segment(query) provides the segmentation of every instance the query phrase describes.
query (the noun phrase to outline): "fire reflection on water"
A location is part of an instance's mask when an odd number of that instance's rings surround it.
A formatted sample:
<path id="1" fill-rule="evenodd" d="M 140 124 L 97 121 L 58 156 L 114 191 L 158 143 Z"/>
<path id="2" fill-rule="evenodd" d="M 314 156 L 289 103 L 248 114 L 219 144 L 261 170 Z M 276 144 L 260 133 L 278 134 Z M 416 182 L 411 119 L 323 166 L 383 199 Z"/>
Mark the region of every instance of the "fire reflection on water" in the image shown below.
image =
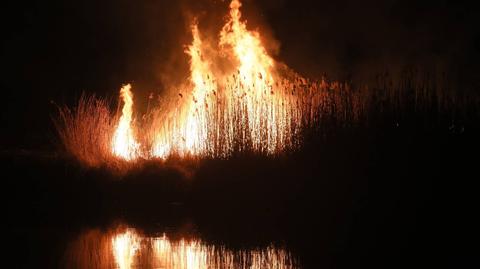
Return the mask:
<path id="1" fill-rule="evenodd" d="M 70 246 L 67 251 L 65 268 L 117 268 L 121 269 L 138 268 L 192 269 L 214 268 L 229 269 L 247 268 L 252 269 L 292 269 L 299 268 L 297 261 L 286 249 L 277 247 L 273 245 L 263 248 L 232 250 L 224 246 L 208 244 L 198 239 L 184 239 L 172 240 L 165 235 L 158 237 L 144 236 L 133 228 L 103 232 L 96 230 L 92 230 L 83 234 L 74 242 Z"/>

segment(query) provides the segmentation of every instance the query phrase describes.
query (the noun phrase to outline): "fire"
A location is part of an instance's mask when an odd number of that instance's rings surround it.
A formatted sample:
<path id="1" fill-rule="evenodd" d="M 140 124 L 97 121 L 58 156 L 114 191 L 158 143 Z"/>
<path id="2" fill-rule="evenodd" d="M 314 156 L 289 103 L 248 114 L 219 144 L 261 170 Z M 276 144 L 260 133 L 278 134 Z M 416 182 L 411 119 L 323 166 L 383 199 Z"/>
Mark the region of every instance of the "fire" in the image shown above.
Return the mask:
<path id="1" fill-rule="evenodd" d="M 155 139 L 151 153 L 153 157 L 165 158 L 174 152 L 180 155 L 226 157 L 235 151 L 252 151 L 273 154 L 292 145 L 300 120 L 297 100 L 289 94 L 288 84 L 274 79 L 274 62 L 262 44 L 259 32 L 247 30 L 245 22 L 241 21 L 240 2 L 235 0 L 230 3 L 229 18 L 219 34 L 218 55 L 205 54 L 205 51 L 198 27 L 195 23 L 191 26 L 193 41 L 185 52 L 190 56 L 191 90 L 186 91 L 190 93 L 184 97 L 188 100 L 175 109 L 172 122 L 164 123 L 154 133 Z M 231 71 L 213 72 L 214 60 L 222 57 L 236 67 Z"/>
<path id="2" fill-rule="evenodd" d="M 267 53 L 261 43 L 259 33 L 255 31 L 248 31 L 244 22 L 240 21 L 241 15 L 240 9 L 241 3 L 237 0 L 233 0 L 230 5 L 230 17 L 220 33 L 220 45 L 224 47 L 230 46 L 233 50 L 237 59 L 240 63 L 239 70 L 239 77 L 240 81 L 246 90 L 252 90 L 252 94 L 257 96 L 262 93 L 262 88 L 273 85 L 273 78 L 270 71 L 274 65 L 273 60 Z"/>
<path id="3" fill-rule="evenodd" d="M 239 62 L 238 75 L 234 81 L 234 86 L 227 87 L 232 91 L 228 96 L 242 95 L 243 100 L 239 105 L 246 107 L 246 113 L 241 114 L 241 122 L 248 123 L 248 137 L 251 141 L 254 150 L 273 153 L 284 145 L 286 141 L 282 141 L 282 136 L 287 135 L 287 125 L 292 119 L 289 114 L 284 114 L 284 105 L 287 100 L 286 96 L 281 96 L 282 93 L 273 90 L 274 80 L 272 70 L 274 66 L 274 61 L 267 53 L 261 42 L 259 33 L 255 31 L 248 31 L 244 22 L 240 21 L 241 17 L 240 9 L 241 5 L 240 1 L 233 0 L 230 5 L 230 18 L 223 28 L 220 34 L 220 46 L 226 50 L 229 48 L 233 49 L 236 58 Z M 230 107 L 230 110 L 235 110 L 235 107 Z"/>
<path id="4" fill-rule="evenodd" d="M 203 157 L 226 158 L 237 152 L 249 152 L 273 155 L 298 147 L 301 129 L 314 122 L 316 108 L 320 105 L 317 85 L 307 84 L 305 80 L 282 64 L 277 62 L 269 55 L 258 31 L 248 29 L 240 11 L 241 4 L 239 0 L 232 0 L 225 24 L 216 38 L 204 38 L 196 22 L 191 25 L 192 43 L 184 49 L 189 58 L 190 72 L 187 82 L 172 89 L 176 98 L 164 98 L 161 105 L 155 106 L 142 117 L 143 121 L 136 123 L 133 117 L 133 96 L 130 83 L 120 89 L 120 96 L 123 103 L 122 112 L 111 132 L 108 113 L 99 113 L 108 119 L 101 119 L 107 132 L 100 133 L 101 129 L 94 126 L 82 129 L 81 139 L 93 141 L 92 136 L 101 138 L 108 135 L 110 148 L 105 153 L 104 142 L 97 151 L 103 152 L 102 158 L 89 153 L 87 157 L 77 156 L 80 160 L 87 160 L 91 163 L 119 164 L 118 159 L 133 162 L 140 159 L 165 158 L 173 156 L 201 158 Z M 67 147 L 71 144 L 75 144 L 77 149 L 84 146 L 77 142 L 75 130 L 69 126 L 83 125 L 77 119 L 92 118 L 91 123 L 97 121 L 96 111 L 108 111 L 108 107 L 101 101 L 101 107 L 93 106 L 82 114 L 74 115 L 67 109 L 65 113 L 65 124 L 60 125 L 59 131 Z M 75 150 L 73 155 L 80 155 L 81 150 Z"/>
<path id="5" fill-rule="evenodd" d="M 182 155 L 190 154 L 191 155 L 199 155 L 207 151 L 208 130 L 211 125 L 208 120 L 209 113 L 208 104 L 211 103 L 208 96 L 216 91 L 217 87 L 213 79 L 213 75 L 209 67 L 209 63 L 205 61 L 201 51 L 202 43 L 197 25 L 193 24 L 191 28 L 193 37 L 193 42 L 185 52 L 191 57 L 190 64 L 191 75 L 190 79 L 193 84 L 193 89 L 190 97 L 184 105 L 184 107 L 176 111 L 175 118 L 177 119 L 172 126 L 164 127 L 163 125 L 161 130 L 156 132 L 154 145 L 151 154 L 155 157 L 165 158 L 174 151 Z"/>
<path id="6" fill-rule="evenodd" d="M 124 103 L 121 116 L 119 120 L 118 126 L 114 134 L 112 150 L 115 155 L 124 159 L 129 160 L 135 159 L 139 153 L 139 143 L 136 142 L 132 126 L 133 100 L 133 95 L 131 91 L 131 85 L 127 84 L 121 88 L 120 95 Z"/>

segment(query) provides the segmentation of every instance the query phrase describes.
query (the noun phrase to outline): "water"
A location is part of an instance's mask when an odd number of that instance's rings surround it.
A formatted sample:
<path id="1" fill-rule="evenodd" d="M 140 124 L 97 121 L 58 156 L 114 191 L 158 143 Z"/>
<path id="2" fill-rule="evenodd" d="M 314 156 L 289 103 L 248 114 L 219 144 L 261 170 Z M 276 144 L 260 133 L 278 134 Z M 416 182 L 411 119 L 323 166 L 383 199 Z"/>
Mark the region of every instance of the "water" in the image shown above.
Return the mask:
<path id="1" fill-rule="evenodd" d="M 2 239 L 6 248 L 2 267 L 7 268 L 315 268 L 408 268 L 413 267 L 457 268 L 462 265 L 478 264 L 474 235 L 479 226 L 475 218 L 478 188 L 469 185 L 477 167 L 474 153 L 478 151 L 478 135 L 465 139 L 427 135 L 422 135 L 413 142 L 390 134 L 393 138 L 385 138 L 371 146 L 363 136 L 339 136 L 338 141 L 322 145 L 320 154 L 312 145 L 310 154 L 281 159 L 264 159 L 250 156 L 229 160 L 213 160 L 196 167 L 194 176 L 188 177 L 176 167 L 149 166 L 120 180 L 116 180 L 102 171 L 77 170 L 70 164 L 45 158 L 3 157 L 5 176 L 2 180 L 5 230 Z M 476 268 L 480 266 L 462 266 Z"/>
<path id="2" fill-rule="evenodd" d="M 71 240 L 66 246 L 63 267 L 68 268 L 118 268 L 122 269 L 139 268 L 191 269 L 211 268 L 226 269 L 232 268 L 239 269 L 296 269 L 300 267 L 296 258 L 288 249 L 280 244 L 271 243 L 266 246 L 237 248 L 229 247 L 222 243 L 207 242 L 199 236 L 189 234 L 145 233 L 135 228 L 122 225 L 116 225 L 104 230 L 96 228 L 85 230 Z"/>

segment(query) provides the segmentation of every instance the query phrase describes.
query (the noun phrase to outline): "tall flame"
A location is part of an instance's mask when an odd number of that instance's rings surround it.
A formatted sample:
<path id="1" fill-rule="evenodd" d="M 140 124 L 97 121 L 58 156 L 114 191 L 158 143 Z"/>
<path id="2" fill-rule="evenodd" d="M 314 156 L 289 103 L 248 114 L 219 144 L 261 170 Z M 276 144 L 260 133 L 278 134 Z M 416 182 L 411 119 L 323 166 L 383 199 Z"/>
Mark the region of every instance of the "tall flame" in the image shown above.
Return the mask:
<path id="1" fill-rule="evenodd" d="M 208 96 L 216 91 L 217 87 L 213 79 L 214 76 L 210 70 L 210 65 L 204 58 L 202 54 L 202 43 L 197 25 L 193 24 L 191 27 L 193 39 L 192 43 L 185 52 L 191 57 L 190 62 L 190 68 L 191 74 L 190 79 L 193 84 L 193 89 L 189 97 L 182 108 L 175 111 L 175 121 L 173 125 L 166 129 L 164 127 L 156 133 L 155 140 L 152 152 L 152 156 L 165 158 L 174 151 L 183 155 L 189 154 L 192 155 L 198 155 L 207 151 L 206 142 L 208 138 L 209 125 L 208 118 L 208 105 L 209 101 Z"/>
<path id="2" fill-rule="evenodd" d="M 197 25 L 191 26 L 193 41 L 186 51 L 190 58 L 190 65 L 192 88 L 183 107 L 176 108 L 173 123 L 157 132 L 152 155 L 163 158 L 174 152 L 184 155 L 201 155 L 225 157 L 235 150 L 252 150 L 272 154 L 288 146 L 292 142 L 295 126 L 299 122 L 295 99 L 287 94 L 289 86 L 278 82 L 275 89 L 274 68 L 274 61 L 268 54 L 262 43 L 258 32 L 247 30 L 245 22 L 241 22 L 241 3 L 237 0 L 233 0 L 230 5 L 230 15 L 220 34 L 219 47 L 219 55 L 224 57 L 236 67 L 234 71 L 230 73 L 224 71 L 213 73 L 212 68 L 212 55 L 206 55 Z"/>
<path id="3" fill-rule="evenodd" d="M 114 134 L 113 141 L 113 153 L 117 156 L 129 160 L 135 159 L 139 153 L 139 143 L 135 139 L 133 130 L 132 125 L 132 119 L 133 95 L 131 91 L 131 85 L 127 84 L 122 87 L 120 91 L 120 95 L 124 103 L 122 110 L 122 114 L 119 120 L 119 123 Z"/>
<path id="4" fill-rule="evenodd" d="M 274 64 L 273 60 L 267 53 L 261 42 L 259 33 L 255 31 L 248 31 L 244 22 L 240 21 L 241 17 L 241 13 L 240 10 L 241 4 L 239 0 L 233 0 L 230 5 L 230 18 L 224 26 L 220 34 L 220 46 L 230 46 L 233 48 L 235 55 L 240 62 L 239 71 L 240 80 L 246 88 L 248 90 L 254 90 L 252 94 L 257 95 L 261 94 L 262 87 L 267 87 L 273 84 L 273 78 L 270 71 Z"/>
<path id="5" fill-rule="evenodd" d="M 191 75 L 190 79 L 193 84 L 192 99 L 189 104 L 188 115 L 186 121 L 185 148 L 190 153 L 196 153 L 205 152 L 207 149 L 204 142 L 208 139 L 207 133 L 208 131 L 208 95 L 216 91 L 217 87 L 215 83 L 212 79 L 213 75 L 211 71 L 209 62 L 205 60 L 201 52 L 202 42 L 199 34 L 198 27 L 195 23 L 192 27 L 193 42 L 185 52 L 190 55 L 191 59 L 190 64 Z"/>
<path id="6" fill-rule="evenodd" d="M 246 113 L 241 114 L 241 120 L 244 124 L 248 124 L 249 140 L 250 138 L 254 150 L 270 153 L 274 153 L 281 145 L 285 145 L 282 136 L 288 132 L 286 125 L 293 119 L 289 115 L 284 112 L 284 106 L 288 99 L 284 96 L 277 96 L 280 92 L 276 95 L 273 88 L 274 84 L 273 71 L 274 61 L 267 53 L 261 42 L 259 33 L 255 31 L 248 31 L 245 22 L 240 21 L 241 17 L 240 9 L 241 5 L 240 0 L 233 0 L 230 5 L 230 18 L 224 26 L 220 34 L 220 46 L 226 50 L 230 47 L 239 62 L 238 75 L 236 78 L 234 87 L 229 87 L 233 92 L 227 96 L 231 97 L 241 95 L 243 99 L 242 105 L 246 105 Z M 231 106 L 229 110 L 235 110 Z"/>

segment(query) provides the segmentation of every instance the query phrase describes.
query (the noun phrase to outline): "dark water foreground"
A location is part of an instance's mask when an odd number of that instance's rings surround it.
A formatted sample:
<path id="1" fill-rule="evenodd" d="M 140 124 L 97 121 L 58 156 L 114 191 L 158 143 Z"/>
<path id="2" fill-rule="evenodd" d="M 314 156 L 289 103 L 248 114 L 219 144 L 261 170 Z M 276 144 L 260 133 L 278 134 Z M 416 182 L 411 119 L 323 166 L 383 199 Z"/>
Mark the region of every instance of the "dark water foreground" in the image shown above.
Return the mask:
<path id="1" fill-rule="evenodd" d="M 302 151 L 279 157 L 237 156 L 229 160 L 206 160 L 195 163 L 173 162 L 166 164 L 151 163 L 120 178 L 102 170 L 86 170 L 59 156 L 22 151 L 2 153 L 2 200 L 5 229 L 6 263 L 16 268 L 130 268 L 210 268 L 348 268 L 360 266 L 388 268 L 422 267 L 458 268 L 478 266 L 478 252 L 475 247 L 478 242 L 478 190 L 475 186 L 478 176 L 480 144 L 477 128 L 435 128 L 415 131 L 397 125 L 374 132 L 345 129 L 328 138 L 308 140 Z"/>

